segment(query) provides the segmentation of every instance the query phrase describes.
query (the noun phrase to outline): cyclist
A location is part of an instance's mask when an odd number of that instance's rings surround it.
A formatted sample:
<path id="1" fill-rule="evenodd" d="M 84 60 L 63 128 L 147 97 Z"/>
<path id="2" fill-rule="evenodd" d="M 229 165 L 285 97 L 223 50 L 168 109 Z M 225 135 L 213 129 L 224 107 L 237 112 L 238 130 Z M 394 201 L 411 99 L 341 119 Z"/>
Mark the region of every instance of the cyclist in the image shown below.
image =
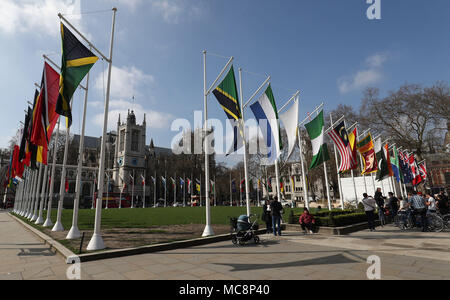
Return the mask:
<path id="1" fill-rule="evenodd" d="M 422 232 L 426 232 L 427 230 L 427 220 L 426 216 L 427 212 L 427 207 L 425 199 L 418 195 L 417 191 L 413 191 L 413 193 L 412 197 L 408 199 L 409 208 L 410 207 L 412 207 L 414 211 L 413 212 L 413 222 L 415 219 L 415 215 L 420 215 L 421 219 L 422 227 Z M 413 224 L 415 223 L 414 221 Z"/>

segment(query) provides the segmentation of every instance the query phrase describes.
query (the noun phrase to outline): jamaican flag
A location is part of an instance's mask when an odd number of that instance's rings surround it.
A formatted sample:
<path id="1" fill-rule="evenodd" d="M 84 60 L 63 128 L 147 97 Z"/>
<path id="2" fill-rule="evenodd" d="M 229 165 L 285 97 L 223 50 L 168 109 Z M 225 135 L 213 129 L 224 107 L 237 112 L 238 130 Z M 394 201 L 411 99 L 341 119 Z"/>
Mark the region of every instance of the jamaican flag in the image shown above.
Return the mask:
<path id="1" fill-rule="evenodd" d="M 72 122 L 72 116 L 71 112 L 70 101 L 73 95 L 80 83 L 98 59 L 90 50 L 86 47 L 61 23 L 62 53 L 61 73 L 59 84 L 59 94 L 55 111 L 59 114 L 67 117 L 67 127 L 70 127 Z"/>
<path id="2" fill-rule="evenodd" d="M 243 146 L 243 136 L 242 127 L 239 123 L 242 118 L 239 101 L 235 78 L 233 65 L 222 82 L 216 88 L 213 93 L 225 112 L 225 113 L 232 124 L 234 133 L 233 145 L 228 154 L 236 151 Z M 241 140 L 241 143 L 237 142 Z"/>

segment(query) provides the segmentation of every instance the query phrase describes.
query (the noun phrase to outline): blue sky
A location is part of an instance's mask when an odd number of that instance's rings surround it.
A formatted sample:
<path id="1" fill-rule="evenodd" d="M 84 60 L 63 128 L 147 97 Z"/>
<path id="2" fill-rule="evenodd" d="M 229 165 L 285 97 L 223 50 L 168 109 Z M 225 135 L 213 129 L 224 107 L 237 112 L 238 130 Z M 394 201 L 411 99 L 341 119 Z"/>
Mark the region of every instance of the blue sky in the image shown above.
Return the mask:
<path id="1" fill-rule="evenodd" d="M 142 122 L 142 113 L 147 112 L 147 145 L 152 137 L 157 146 L 170 147 L 172 139 L 177 133 L 169 130 L 173 120 L 183 118 L 193 122 L 194 111 L 203 109 L 203 73 L 202 50 L 228 57 L 235 57 L 234 66 L 244 68 L 244 98 L 248 98 L 264 79 L 261 75 L 271 74 L 274 93 L 279 107 L 297 90 L 301 91 L 300 118 L 323 101 L 329 111 L 341 102 L 359 109 L 363 89 L 369 86 L 380 88 L 383 96 L 405 83 L 431 84 L 439 80 L 447 81 L 450 74 L 450 21 L 448 17 L 450 2 L 443 0 L 424 1 L 416 0 L 381 0 L 381 20 L 368 20 L 366 16 L 368 5 L 365 0 L 245 0 L 93 0 L 89 1 L 59 0 L 3 0 L 0 15 L 0 84 L 2 92 L 1 109 L 0 147 L 5 147 L 23 119 L 26 100 L 30 101 L 34 93 L 34 82 L 40 82 L 44 52 L 60 63 L 60 42 L 57 13 L 62 12 L 107 55 L 109 47 L 111 12 L 103 12 L 78 15 L 79 12 L 93 12 L 106 10 L 114 6 L 118 7 L 114 53 L 109 127 L 114 130 L 119 112 L 125 114 L 128 108 L 136 109 L 138 123 Z M 108 65 L 100 61 L 92 68 L 89 96 L 87 135 L 100 136 L 103 110 L 103 72 Z M 228 59 L 208 54 L 206 62 L 209 86 Z M 74 96 L 72 133 L 79 134 L 83 94 L 80 90 Z M 209 117 L 225 120 L 225 115 L 212 95 L 209 99 Z M 251 118 L 251 112 L 247 109 L 246 116 Z"/>

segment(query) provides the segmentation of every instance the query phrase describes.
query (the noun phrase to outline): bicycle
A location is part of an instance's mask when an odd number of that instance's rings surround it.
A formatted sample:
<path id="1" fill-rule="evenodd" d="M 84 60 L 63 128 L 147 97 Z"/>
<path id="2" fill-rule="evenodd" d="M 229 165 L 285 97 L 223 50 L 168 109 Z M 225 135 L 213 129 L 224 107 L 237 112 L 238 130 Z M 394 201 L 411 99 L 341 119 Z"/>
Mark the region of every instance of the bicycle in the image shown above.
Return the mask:
<path id="1" fill-rule="evenodd" d="M 422 227 L 421 219 L 418 214 L 416 214 L 410 209 L 406 211 L 399 211 L 397 218 L 398 226 L 402 231 L 409 230 L 415 227 Z M 428 226 L 428 231 L 441 232 L 444 228 L 444 220 L 439 214 L 435 213 L 427 213 L 427 217 L 426 215 Z M 448 218 L 447 223 L 448 225 Z"/>

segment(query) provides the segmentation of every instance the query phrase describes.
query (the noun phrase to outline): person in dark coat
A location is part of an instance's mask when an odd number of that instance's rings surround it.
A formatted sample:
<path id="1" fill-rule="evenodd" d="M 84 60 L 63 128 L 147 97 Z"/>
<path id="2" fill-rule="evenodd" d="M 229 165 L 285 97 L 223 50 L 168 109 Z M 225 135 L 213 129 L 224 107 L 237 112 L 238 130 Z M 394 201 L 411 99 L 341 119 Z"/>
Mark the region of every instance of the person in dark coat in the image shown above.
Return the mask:
<path id="1" fill-rule="evenodd" d="M 272 221 L 271 210 L 270 201 L 268 200 L 266 200 L 264 205 L 263 208 L 262 220 L 265 222 L 267 231 L 265 232 L 267 233 L 271 233 L 272 231 Z"/>
<path id="2" fill-rule="evenodd" d="M 283 210 L 283 208 L 280 202 L 279 203 L 277 198 L 276 196 L 272 202 L 271 202 L 270 206 L 272 213 L 272 219 L 273 233 L 276 237 L 277 233 L 280 237 L 281 235 L 281 222 Z"/>
<path id="3" fill-rule="evenodd" d="M 378 210 L 379 218 L 382 228 L 384 224 L 386 224 L 385 216 L 384 211 L 385 207 L 385 203 L 381 190 L 381 188 L 377 188 L 377 190 L 375 193 L 374 198 L 378 208 Z"/>

